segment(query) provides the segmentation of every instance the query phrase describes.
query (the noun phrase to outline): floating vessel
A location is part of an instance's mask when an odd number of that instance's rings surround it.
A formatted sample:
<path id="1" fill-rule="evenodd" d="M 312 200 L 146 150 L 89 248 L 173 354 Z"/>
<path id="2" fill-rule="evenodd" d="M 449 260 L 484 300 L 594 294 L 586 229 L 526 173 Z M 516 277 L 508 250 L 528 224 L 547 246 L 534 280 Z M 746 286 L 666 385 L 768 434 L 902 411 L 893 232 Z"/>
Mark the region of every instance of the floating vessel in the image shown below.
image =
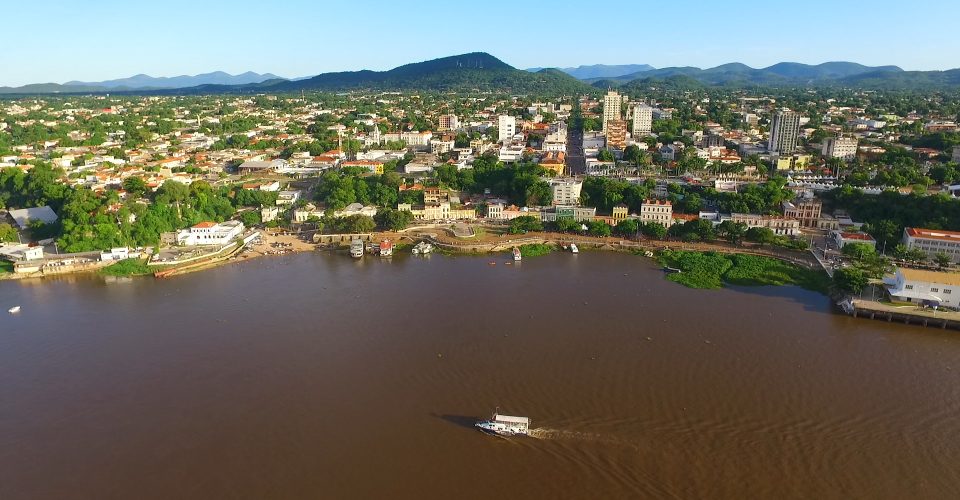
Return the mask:
<path id="1" fill-rule="evenodd" d="M 680 273 L 683 271 L 680 269 L 667 266 L 664 266 L 663 270 L 668 273 Z"/>
<path id="2" fill-rule="evenodd" d="M 478 421 L 475 425 L 479 430 L 487 433 L 505 436 L 528 435 L 530 420 L 528 417 L 501 415 L 497 409 L 490 419 Z"/>
<path id="3" fill-rule="evenodd" d="M 393 255 L 394 247 L 393 242 L 389 240 L 383 240 L 378 247 L 378 252 L 381 257 L 389 257 Z"/>
<path id="4" fill-rule="evenodd" d="M 513 251 L 513 255 L 514 261 L 520 261 L 522 258 L 521 252 L 519 248 L 514 246 Z"/>
<path id="5" fill-rule="evenodd" d="M 431 244 L 423 241 L 412 247 L 414 248 L 410 251 L 414 254 L 429 254 L 435 247 Z"/>
<path id="6" fill-rule="evenodd" d="M 21 306 L 17 305 L 8 309 L 8 313 L 13 314 L 19 313 L 21 309 Z"/>
<path id="7" fill-rule="evenodd" d="M 364 254 L 364 244 L 362 240 L 356 239 L 351 242 L 350 249 L 350 253 L 351 257 L 356 258 L 362 258 Z"/>
<path id="8" fill-rule="evenodd" d="M 570 249 L 573 254 L 578 254 L 579 252 L 579 250 L 575 243 L 571 243 L 570 245 Z"/>

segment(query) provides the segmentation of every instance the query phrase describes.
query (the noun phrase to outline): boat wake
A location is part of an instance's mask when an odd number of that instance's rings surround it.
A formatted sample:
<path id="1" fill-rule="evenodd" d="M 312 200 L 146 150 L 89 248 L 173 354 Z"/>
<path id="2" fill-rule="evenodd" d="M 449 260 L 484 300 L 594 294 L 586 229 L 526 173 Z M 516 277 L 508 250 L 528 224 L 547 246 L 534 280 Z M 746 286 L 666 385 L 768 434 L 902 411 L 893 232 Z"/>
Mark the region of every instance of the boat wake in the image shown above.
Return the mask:
<path id="1" fill-rule="evenodd" d="M 536 428 L 528 430 L 528 435 L 536 439 L 549 440 L 576 441 L 597 443 L 610 444 L 625 446 L 636 447 L 635 443 L 613 437 L 600 434 L 585 432 L 545 428 Z"/>

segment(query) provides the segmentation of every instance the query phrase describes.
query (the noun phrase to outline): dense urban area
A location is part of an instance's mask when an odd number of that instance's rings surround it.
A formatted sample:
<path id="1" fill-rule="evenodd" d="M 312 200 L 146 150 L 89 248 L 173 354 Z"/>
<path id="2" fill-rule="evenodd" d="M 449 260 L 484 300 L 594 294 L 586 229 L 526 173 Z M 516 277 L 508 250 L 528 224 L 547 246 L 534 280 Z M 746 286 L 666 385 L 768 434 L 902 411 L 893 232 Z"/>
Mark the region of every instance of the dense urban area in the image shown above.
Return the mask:
<path id="1" fill-rule="evenodd" d="M 960 308 L 960 276 L 950 271 L 960 260 L 960 97 L 938 92 L 844 90 L 840 88 L 742 90 L 651 83 L 565 96 L 512 95 L 498 92 L 370 91 L 216 95 L 110 95 L 21 97 L 0 101 L 0 249 L 4 262 L 0 275 L 10 278 L 92 270 L 138 275 L 213 256 L 231 255 L 249 245 L 292 246 L 271 238 L 291 235 L 312 244 L 395 239 L 406 233 L 478 243 L 544 235 L 544 240 L 652 244 L 664 265 L 682 272 L 670 278 L 694 287 L 736 281 L 737 258 L 724 255 L 750 249 L 814 260 L 833 280 L 815 285 L 839 294 L 861 295 L 870 286 L 875 299 L 947 308 Z"/>

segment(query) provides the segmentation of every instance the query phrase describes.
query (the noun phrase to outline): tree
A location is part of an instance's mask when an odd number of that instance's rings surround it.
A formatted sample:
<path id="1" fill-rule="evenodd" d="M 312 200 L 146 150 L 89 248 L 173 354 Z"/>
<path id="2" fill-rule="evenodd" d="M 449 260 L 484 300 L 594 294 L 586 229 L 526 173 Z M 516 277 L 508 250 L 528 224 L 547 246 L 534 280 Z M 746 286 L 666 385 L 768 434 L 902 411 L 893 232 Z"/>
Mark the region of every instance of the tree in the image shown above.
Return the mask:
<path id="1" fill-rule="evenodd" d="M 588 227 L 588 231 L 591 236 L 602 237 L 606 237 L 611 236 L 612 232 L 612 228 L 605 222 L 600 220 L 593 220 L 586 223 Z"/>
<path id="2" fill-rule="evenodd" d="M 604 162 L 611 162 L 615 160 L 613 153 L 608 149 L 603 148 L 598 151 L 598 160 Z"/>
<path id="3" fill-rule="evenodd" d="M 575 232 L 579 230 L 581 224 L 571 217 L 558 217 L 555 223 L 555 227 L 557 231 L 562 232 Z"/>
<path id="4" fill-rule="evenodd" d="M 777 239 L 773 230 L 763 227 L 754 227 L 747 229 L 745 235 L 745 240 L 759 243 L 761 247 L 765 246 L 767 244 L 773 244 Z"/>
<path id="5" fill-rule="evenodd" d="M 849 267 L 836 270 L 833 277 L 834 286 L 840 291 L 855 294 L 860 293 L 869 282 L 868 276 L 862 270 L 855 267 Z"/>
<path id="6" fill-rule="evenodd" d="M 644 236 L 655 239 L 659 240 L 663 240 L 666 236 L 668 231 L 666 227 L 661 224 L 657 222 L 646 222 L 641 227 L 641 231 Z"/>
<path id="7" fill-rule="evenodd" d="M 379 209 L 374 219 L 380 228 L 394 231 L 398 231 L 404 229 L 413 221 L 414 217 L 410 211 L 404 210 L 402 211 L 389 208 Z"/>
<path id="8" fill-rule="evenodd" d="M 358 214 L 343 218 L 338 221 L 343 233 L 367 233 L 373 231 L 376 227 L 376 223 L 372 217 L 366 215 Z"/>
<path id="9" fill-rule="evenodd" d="M 532 216 L 520 216 L 511 220 L 509 225 L 508 232 L 511 234 L 523 234 L 529 231 L 542 231 L 543 227 L 539 218 Z"/>
<path id="10" fill-rule="evenodd" d="M 239 219 L 245 226 L 250 227 L 257 225 L 262 223 L 261 215 L 259 210 L 248 210 L 242 213 L 241 212 Z"/>
<path id="11" fill-rule="evenodd" d="M 635 219 L 624 219 L 615 226 L 614 231 L 619 235 L 625 237 L 631 237 L 636 235 L 639 229 L 639 222 Z"/>
<path id="12" fill-rule="evenodd" d="M 727 220 L 720 223 L 716 228 L 716 232 L 732 244 L 739 245 L 746 233 L 748 229 L 746 224 L 732 221 L 731 220 Z"/>
<path id="13" fill-rule="evenodd" d="M 139 177 L 129 177 L 122 182 L 123 189 L 132 195 L 138 197 L 142 196 L 148 191 L 148 187 L 145 181 Z"/>
<path id="14" fill-rule="evenodd" d="M 876 255 L 876 250 L 874 246 L 864 243 L 848 243 L 843 246 L 842 251 L 843 254 L 856 260 L 861 261 L 865 260 L 872 256 Z"/>
<path id="15" fill-rule="evenodd" d="M 7 223 L 0 223 L 0 242 L 14 242 L 18 241 L 18 233 L 16 229 L 11 225 Z"/>
<path id="16" fill-rule="evenodd" d="M 934 261 L 940 269 L 944 269 L 950 265 L 951 261 L 950 256 L 943 252 L 939 252 L 932 257 Z"/>

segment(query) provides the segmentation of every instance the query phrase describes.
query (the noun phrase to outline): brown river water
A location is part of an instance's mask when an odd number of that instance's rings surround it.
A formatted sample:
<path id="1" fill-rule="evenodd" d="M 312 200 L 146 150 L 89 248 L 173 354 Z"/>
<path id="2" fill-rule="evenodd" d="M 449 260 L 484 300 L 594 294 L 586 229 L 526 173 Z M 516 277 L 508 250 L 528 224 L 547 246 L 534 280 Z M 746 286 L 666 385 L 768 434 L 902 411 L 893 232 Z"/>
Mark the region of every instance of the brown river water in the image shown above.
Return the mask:
<path id="1" fill-rule="evenodd" d="M 0 282 L 0 499 L 153 499 L 284 498 L 358 499 L 509 498 L 960 498 L 960 333 L 851 318 L 833 313 L 827 297 L 792 287 L 735 288 L 716 291 L 691 290 L 669 282 L 648 259 L 611 253 L 555 254 L 506 266 L 507 256 L 366 259 L 360 263 L 340 254 L 304 254 L 257 260 L 167 280 L 84 277 L 38 282 Z M 503 413 L 529 416 L 536 428 L 533 437 L 508 439 L 483 435 L 471 426 L 499 406 Z M 20 315 L 6 314 L 7 307 L 22 305 Z"/>

